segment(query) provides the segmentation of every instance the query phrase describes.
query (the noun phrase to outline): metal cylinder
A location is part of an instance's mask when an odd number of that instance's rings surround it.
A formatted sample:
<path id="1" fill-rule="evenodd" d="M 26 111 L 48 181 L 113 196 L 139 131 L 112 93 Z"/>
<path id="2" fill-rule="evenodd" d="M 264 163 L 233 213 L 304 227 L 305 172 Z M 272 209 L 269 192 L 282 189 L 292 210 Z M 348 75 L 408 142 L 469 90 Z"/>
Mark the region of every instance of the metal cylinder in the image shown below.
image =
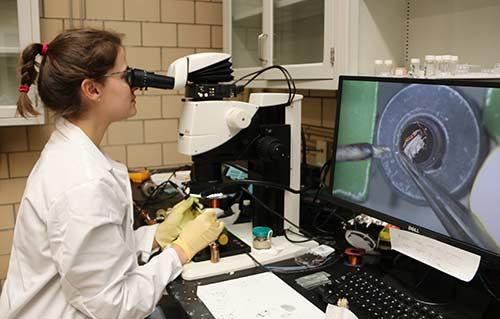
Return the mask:
<path id="1" fill-rule="evenodd" d="M 210 254 L 210 259 L 211 263 L 218 263 L 219 261 L 219 246 L 217 243 L 213 242 L 209 244 Z"/>

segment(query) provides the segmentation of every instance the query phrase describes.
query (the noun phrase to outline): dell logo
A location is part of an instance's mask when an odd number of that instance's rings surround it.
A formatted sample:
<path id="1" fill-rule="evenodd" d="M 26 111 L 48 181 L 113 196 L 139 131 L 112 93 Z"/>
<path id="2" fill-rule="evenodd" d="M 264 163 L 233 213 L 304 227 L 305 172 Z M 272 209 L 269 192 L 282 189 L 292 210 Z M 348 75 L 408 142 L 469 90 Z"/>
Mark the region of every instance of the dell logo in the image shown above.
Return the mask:
<path id="1" fill-rule="evenodd" d="M 410 225 L 409 227 L 408 225 L 408 230 L 419 234 L 420 232 L 419 228 Z"/>

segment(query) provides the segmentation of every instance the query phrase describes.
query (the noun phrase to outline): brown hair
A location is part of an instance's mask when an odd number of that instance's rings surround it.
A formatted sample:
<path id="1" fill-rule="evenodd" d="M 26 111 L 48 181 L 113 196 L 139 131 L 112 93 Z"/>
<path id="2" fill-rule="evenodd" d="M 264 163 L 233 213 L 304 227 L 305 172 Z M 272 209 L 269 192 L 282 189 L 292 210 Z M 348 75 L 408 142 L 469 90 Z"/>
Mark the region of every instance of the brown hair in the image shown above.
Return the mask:
<path id="1" fill-rule="evenodd" d="M 80 86 L 83 80 L 89 78 L 99 81 L 103 81 L 103 77 L 114 65 L 118 51 L 121 46 L 121 38 L 119 34 L 112 32 L 85 28 L 64 31 L 57 36 L 48 44 L 40 63 L 35 61 L 36 56 L 42 53 L 43 44 L 35 43 L 27 46 L 21 54 L 19 64 L 19 72 L 22 85 L 30 86 L 36 82 L 39 96 L 44 104 L 58 115 L 68 118 L 76 118 L 84 112 L 80 95 Z M 28 114 L 35 115 L 39 114 L 34 108 L 26 92 L 20 92 L 17 104 L 18 113 L 24 117 Z"/>

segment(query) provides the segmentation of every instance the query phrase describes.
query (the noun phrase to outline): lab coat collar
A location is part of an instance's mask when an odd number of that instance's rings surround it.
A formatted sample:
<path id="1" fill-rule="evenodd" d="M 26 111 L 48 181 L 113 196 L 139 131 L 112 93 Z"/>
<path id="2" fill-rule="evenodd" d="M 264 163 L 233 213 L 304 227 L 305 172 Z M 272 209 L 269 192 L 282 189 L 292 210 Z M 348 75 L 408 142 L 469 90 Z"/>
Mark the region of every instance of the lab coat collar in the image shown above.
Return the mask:
<path id="1" fill-rule="evenodd" d="M 56 121 L 56 129 L 66 138 L 83 146 L 86 151 L 90 153 L 95 160 L 99 163 L 102 164 L 105 169 L 109 171 L 113 168 L 109 161 L 105 155 L 92 141 L 81 128 L 67 120 L 63 118 L 61 118 Z"/>

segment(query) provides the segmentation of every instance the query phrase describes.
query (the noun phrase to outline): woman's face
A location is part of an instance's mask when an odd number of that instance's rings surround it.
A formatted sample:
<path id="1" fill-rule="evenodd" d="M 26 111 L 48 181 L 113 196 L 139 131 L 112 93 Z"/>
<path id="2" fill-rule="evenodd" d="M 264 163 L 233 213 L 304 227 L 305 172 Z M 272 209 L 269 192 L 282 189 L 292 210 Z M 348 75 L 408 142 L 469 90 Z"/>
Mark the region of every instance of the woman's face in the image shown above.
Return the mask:
<path id="1" fill-rule="evenodd" d="M 111 122 L 119 121 L 135 115 L 137 111 L 136 108 L 135 92 L 136 88 L 131 88 L 126 79 L 126 73 L 118 73 L 127 70 L 127 64 L 123 47 L 120 47 L 113 68 L 107 72 L 110 74 L 117 74 L 114 76 L 108 76 L 105 81 L 101 102 L 99 107 L 104 114 L 103 115 Z"/>

